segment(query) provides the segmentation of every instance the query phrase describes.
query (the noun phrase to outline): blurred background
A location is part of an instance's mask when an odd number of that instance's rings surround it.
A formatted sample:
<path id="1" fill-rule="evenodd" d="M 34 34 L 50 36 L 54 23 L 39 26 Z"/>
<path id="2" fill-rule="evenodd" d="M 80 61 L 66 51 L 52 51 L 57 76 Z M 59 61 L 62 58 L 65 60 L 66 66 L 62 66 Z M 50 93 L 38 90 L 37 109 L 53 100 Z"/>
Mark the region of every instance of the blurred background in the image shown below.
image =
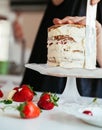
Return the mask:
<path id="1" fill-rule="evenodd" d="M 7 48 L 8 46 L 3 47 L 7 49 L 8 49 L 9 55 L 8 59 L 7 61 L 0 59 L 0 76 L 5 75 L 22 75 L 24 71 L 24 64 L 27 63 L 30 55 L 31 51 L 39 26 L 41 20 L 45 10 L 46 6 L 48 0 L 0 0 L 0 20 L 8 20 L 10 23 L 12 30 L 12 35 L 9 44 L 9 48 Z M 16 36 L 14 33 L 14 27 L 13 25 L 17 22 L 19 23 L 21 28 L 18 26 L 18 30 L 21 29 L 22 32 L 18 35 Z M 0 44 L 0 47 L 2 50 L 3 44 L 4 43 Z M 1 55 L 5 55 L 4 53 L 3 51 Z M 18 37 L 20 36 L 21 38 Z"/>

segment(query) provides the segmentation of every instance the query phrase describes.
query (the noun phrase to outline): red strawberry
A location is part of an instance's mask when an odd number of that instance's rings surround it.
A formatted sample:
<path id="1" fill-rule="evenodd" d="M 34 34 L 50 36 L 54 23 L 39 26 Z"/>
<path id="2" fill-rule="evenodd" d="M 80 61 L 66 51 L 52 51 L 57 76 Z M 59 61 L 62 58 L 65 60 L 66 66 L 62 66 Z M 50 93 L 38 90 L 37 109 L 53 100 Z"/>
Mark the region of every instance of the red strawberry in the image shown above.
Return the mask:
<path id="1" fill-rule="evenodd" d="M 88 115 L 93 116 L 93 114 L 90 110 L 86 110 L 84 111 L 83 112 L 83 113 Z"/>
<path id="2" fill-rule="evenodd" d="M 37 106 L 31 101 L 26 101 L 28 102 L 25 102 L 21 104 L 17 107 L 17 109 L 20 113 L 20 116 L 23 118 L 34 118 L 39 116 L 40 114 L 40 108 Z"/>
<path id="3" fill-rule="evenodd" d="M 12 96 L 13 101 L 20 102 L 31 101 L 32 100 L 34 96 L 34 92 L 31 90 L 29 85 L 22 85 L 21 87 L 17 87 L 13 89 L 17 91 L 16 92 L 13 96 L 13 98 Z"/>
<path id="4" fill-rule="evenodd" d="M 4 97 L 3 96 L 3 93 L 1 89 L 0 91 L 0 98 Z"/>
<path id="5" fill-rule="evenodd" d="M 14 90 L 19 91 L 17 90 L 21 87 L 16 87 L 12 90 Z"/>
<path id="6" fill-rule="evenodd" d="M 38 103 L 37 103 L 40 108 L 46 110 L 50 110 L 54 108 L 54 106 L 58 106 L 57 102 L 59 99 L 60 98 L 56 96 L 58 95 L 53 94 L 49 92 L 50 93 L 44 93 L 41 95 L 39 100 Z"/>

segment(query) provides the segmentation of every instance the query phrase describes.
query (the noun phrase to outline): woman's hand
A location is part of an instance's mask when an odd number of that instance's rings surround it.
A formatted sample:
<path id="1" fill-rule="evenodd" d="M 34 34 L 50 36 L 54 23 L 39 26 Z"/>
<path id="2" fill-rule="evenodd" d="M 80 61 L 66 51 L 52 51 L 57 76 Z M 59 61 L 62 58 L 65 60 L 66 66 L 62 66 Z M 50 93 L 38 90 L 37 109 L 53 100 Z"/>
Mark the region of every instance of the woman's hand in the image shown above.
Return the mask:
<path id="1" fill-rule="evenodd" d="M 66 17 L 62 19 L 56 18 L 53 19 L 53 23 L 56 24 L 71 24 L 75 23 L 73 24 L 80 23 L 80 21 L 82 25 L 82 22 L 85 26 L 85 17 L 83 16 L 84 17 L 80 17 L 74 16 L 76 17 L 67 16 Z"/>
<path id="2" fill-rule="evenodd" d="M 65 17 L 65 18 L 61 20 L 57 18 L 54 18 L 53 21 L 54 24 L 57 24 L 68 23 L 66 22 L 70 23 L 71 21 L 71 16 L 70 19 L 67 17 Z M 58 5 L 62 3 L 64 0 L 52 0 L 52 1 L 55 5 L 59 4 Z M 100 2 L 100 0 L 91 0 L 91 5 L 94 5 Z M 77 20 L 77 19 L 78 18 L 74 19 Z M 73 18 L 72 17 L 72 19 L 73 19 Z M 79 21 L 79 18 L 78 19 Z M 68 20 L 69 20 L 69 21 L 68 22 Z"/>
<path id="3" fill-rule="evenodd" d="M 99 0 L 91 0 L 91 4 L 94 5 L 98 3 L 99 2 L 101 1 Z"/>

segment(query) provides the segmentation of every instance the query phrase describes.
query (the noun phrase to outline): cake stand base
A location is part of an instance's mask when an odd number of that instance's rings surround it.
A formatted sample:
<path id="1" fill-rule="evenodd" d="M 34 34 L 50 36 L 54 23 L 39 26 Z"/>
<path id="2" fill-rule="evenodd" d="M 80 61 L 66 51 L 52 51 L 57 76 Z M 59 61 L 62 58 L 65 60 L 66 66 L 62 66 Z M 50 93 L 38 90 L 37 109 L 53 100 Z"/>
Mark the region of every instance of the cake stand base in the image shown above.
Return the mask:
<path id="1" fill-rule="evenodd" d="M 65 88 L 61 96 L 63 98 L 67 100 L 70 100 L 72 102 L 77 102 L 78 100 L 78 98 L 79 100 L 81 96 L 80 95 L 77 89 L 76 80 L 76 78 L 74 77 L 67 77 L 67 80 Z"/>

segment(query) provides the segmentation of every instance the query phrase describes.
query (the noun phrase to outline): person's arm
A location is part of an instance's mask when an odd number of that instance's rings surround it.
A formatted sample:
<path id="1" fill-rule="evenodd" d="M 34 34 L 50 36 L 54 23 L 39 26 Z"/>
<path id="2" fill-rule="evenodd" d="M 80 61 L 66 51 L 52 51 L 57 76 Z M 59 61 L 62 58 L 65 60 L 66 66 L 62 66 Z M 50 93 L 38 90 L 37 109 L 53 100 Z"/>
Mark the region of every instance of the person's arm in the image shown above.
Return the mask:
<path id="1" fill-rule="evenodd" d="M 96 25 L 97 29 L 97 60 L 101 68 L 102 68 L 102 28 L 101 24 L 97 23 L 97 27 Z"/>
<path id="2" fill-rule="evenodd" d="M 14 36 L 16 40 L 22 42 L 22 41 L 24 37 L 22 28 L 20 24 L 17 20 L 15 20 L 12 25 L 13 26 L 13 30 Z"/>
<path id="3" fill-rule="evenodd" d="M 12 24 L 13 28 L 13 32 L 14 34 L 15 40 L 20 41 L 22 44 L 22 40 L 24 40 L 24 36 L 22 27 L 20 22 L 19 21 L 20 13 L 16 13 L 16 17 Z"/>
<path id="4" fill-rule="evenodd" d="M 68 16 L 66 17 L 61 20 L 59 18 L 55 18 L 53 19 L 53 23 L 55 24 L 68 23 L 66 22 L 71 23 L 73 18 L 74 17 L 69 17 L 68 19 Z M 100 2 L 100 0 L 91 0 L 91 5 L 94 5 Z M 54 4 L 54 1 L 56 5 L 60 3 L 61 1 L 65 1 L 63 0 L 52 0 Z M 77 20 L 77 19 L 78 18 L 74 19 Z M 80 18 L 81 18 L 81 17 L 80 16 Z M 71 20 L 71 18 L 72 18 L 72 19 Z M 79 21 L 79 18 L 78 19 Z"/>

